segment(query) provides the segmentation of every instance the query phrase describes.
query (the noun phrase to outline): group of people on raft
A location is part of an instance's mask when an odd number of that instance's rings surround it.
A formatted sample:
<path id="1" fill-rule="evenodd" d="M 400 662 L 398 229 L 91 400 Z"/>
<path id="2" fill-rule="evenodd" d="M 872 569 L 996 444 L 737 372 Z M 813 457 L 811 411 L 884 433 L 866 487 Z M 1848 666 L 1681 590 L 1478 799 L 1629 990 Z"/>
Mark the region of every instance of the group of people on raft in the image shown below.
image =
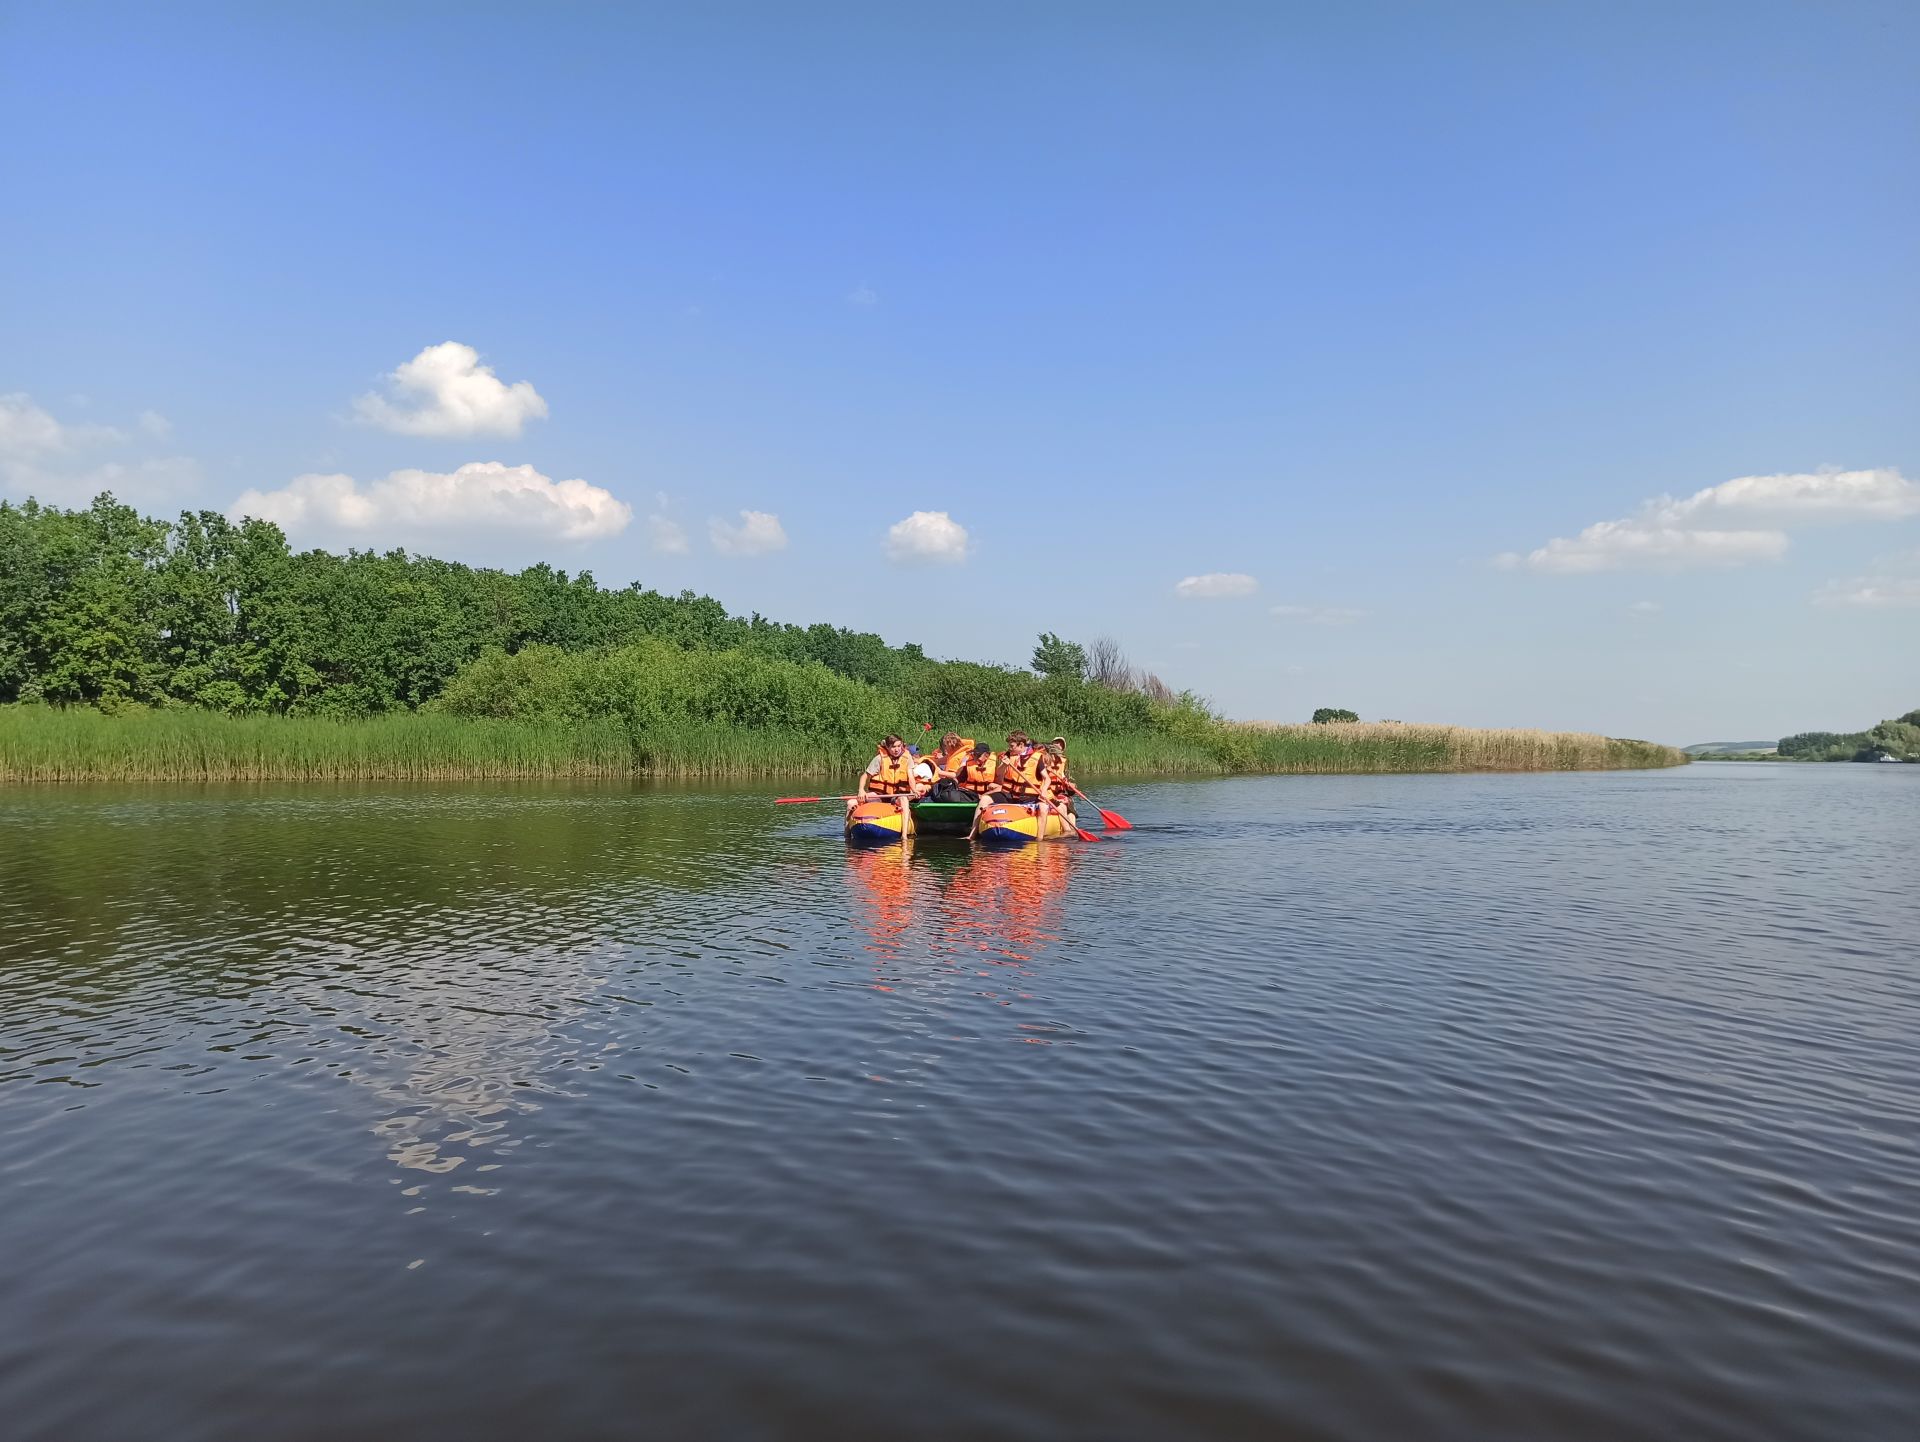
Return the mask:
<path id="1" fill-rule="evenodd" d="M 1036 812 L 1044 835 L 1047 815 L 1060 814 L 1071 825 L 1074 820 L 1072 797 L 1076 789 L 1069 778 L 1065 737 L 1057 736 L 1041 747 L 1022 730 L 1008 734 L 1005 750 L 996 754 L 987 742 L 976 742 L 949 730 L 929 757 L 914 755 L 899 735 L 887 735 L 859 778 L 858 794 L 847 802 L 849 810 L 864 801 L 895 798 L 903 813 L 913 800 L 975 804 L 977 828 L 980 811 L 992 804 L 1019 804 Z"/>

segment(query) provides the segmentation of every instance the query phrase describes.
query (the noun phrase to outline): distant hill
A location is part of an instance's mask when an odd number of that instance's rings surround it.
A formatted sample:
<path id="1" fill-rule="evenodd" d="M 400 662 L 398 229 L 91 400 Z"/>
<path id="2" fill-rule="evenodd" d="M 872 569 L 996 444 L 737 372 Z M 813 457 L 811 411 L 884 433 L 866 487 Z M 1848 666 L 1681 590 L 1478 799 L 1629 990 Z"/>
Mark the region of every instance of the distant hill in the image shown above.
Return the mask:
<path id="1" fill-rule="evenodd" d="M 1682 748 L 1687 754 L 1697 756 L 1725 753 L 1772 752 L 1777 749 L 1777 742 L 1773 740 L 1760 741 L 1699 743 Z"/>

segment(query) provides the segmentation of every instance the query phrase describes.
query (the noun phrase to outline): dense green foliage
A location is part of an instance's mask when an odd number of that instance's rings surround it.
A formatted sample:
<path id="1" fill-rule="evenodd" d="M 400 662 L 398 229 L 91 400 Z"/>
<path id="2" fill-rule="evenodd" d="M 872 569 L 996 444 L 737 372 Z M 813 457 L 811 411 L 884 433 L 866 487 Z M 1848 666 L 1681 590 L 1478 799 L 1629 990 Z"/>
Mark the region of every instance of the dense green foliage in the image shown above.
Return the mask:
<path id="1" fill-rule="evenodd" d="M 1884 756 L 1903 761 L 1920 761 L 1920 708 L 1899 717 L 1883 721 L 1870 730 L 1857 733 L 1808 732 L 1782 737 L 1777 748 L 1782 757 L 1800 761 L 1876 761 Z"/>
<path id="2" fill-rule="evenodd" d="M 173 523 L 150 520 L 105 495 L 84 511 L 0 502 L 0 703 L 36 700 L 101 707 L 185 704 L 232 712 L 361 716 L 414 708 L 440 693 L 457 672 L 490 648 L 512 653 L 532 645 L 584 650 L 653 637 L 688 650 L 737 650 L 798 663 L 817 663 L 846 678 L 893 688 L 930 663 L 917 646 L 890 647 L 879 637 L 822 624 L 804 627 L 730 615 L 717 600 L 687 592 L 671 597 L 634 585 L 615 591 L 542 564 L 513 574 L 403 553 L 292 551 L 279 527 L 253 519 L 237 525 L 213 512 L 186 513 Z"/>
<path id="3" fill-rule="evenodd" d="M 1321 707 L 1315 710 L 1311 718 L 1311 724 L 1355 723 L 1360 720 L 1358 714 L 1350 709 Z"/>
<path id="4" fill-rule="evenodd" d="M 1867 733 L 1837 733 L 1817 731 L 1800 733 L 1781 738 L 1776 747 L 1782 757 L 1799 760 L 1851 760 L 1858 751 L 1867 744 Z"/>
<path id="5" fill-rule="evenodd" d="M 971 661 L 932 661 L 917 646 L 889 646 L 877 635 L 732 616 L 711 597 L 603 587 L 543 565 L 512 574 L 396 552 L 294 552 L 276 525 L 200 512 L 161 523 L 103 496 L 84 511 L 0 503 L 0 704 L 0 745 L 0 778 L 530 775 L 851 771 L 887 731 L 919 737 L 926 722 L 992 740 L 1012 728 L 1070 736 L 1079 768 L 1376 771 L 1672 764 L 1679 754 L 1590 738 L 1409 727 L 1328 735 L 1335 728 L 1249 728 L 1226 725 L 1196 698 L 1137 675 L 1106 637 L 1090 648 L 1043 633 L 1030 671 Z M 1353 712 L 1324 710 L 1315 721 L 1352 721 Z"/>
<path id="6" fill-rule="evenodd" d="M 649 637 L 620 646 L 576 653 L 537 644 L 511 654 L 490 649 L 452 681 L 430 709 L 473 718 L 564 722 L 616 719 L 643 748 L 649 737 L 687 726 L 779 731 L 810 738 L 822 754 L 850 764 L 869 753 L 876 737 L 892 732 L 915 737 L 930 720 L 990 739 L 1017 724 L 1044 735 L 1055 731 L 1079 738 L 1139 734 L 1195 743 L 1213 735 L 1219 725 L 1192 697 L 1168 704 L 1079 682 L 965 662 L 920 663 L 892 687 L 880 687 L 837 674 L 819 663 L 789 661 L 744 649 L 692 652 Z"/>

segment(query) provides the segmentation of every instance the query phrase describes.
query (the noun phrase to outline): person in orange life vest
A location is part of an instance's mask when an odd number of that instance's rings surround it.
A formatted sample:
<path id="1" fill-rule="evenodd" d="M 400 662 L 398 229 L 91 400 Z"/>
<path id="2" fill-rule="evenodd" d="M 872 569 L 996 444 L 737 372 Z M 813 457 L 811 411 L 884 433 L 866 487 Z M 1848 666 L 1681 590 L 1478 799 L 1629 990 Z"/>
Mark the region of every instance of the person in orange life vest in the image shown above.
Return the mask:
<path id="1" fill-rule="evenodd" d="M 979 742 L 974 745 L 958 772 L 958 784 L 960 792 L 969 799 L 985 798 L 993 792 L 1000 758 L 995 755 L 987 743 Z"/>
<path id="2" fill-rule="evenodd" d="M 1050 792 L 1054 804 L 1069 820 L 1073 819 L 1074 806 L 1068 773 L 1064 737 L 1054 737 L 1045 749 Z"/>
<path id="3" fill-rule="evenodd" d="M 1034 811 L 1040 822 L 1039 833 L 1044 837 L 1047 817 L 1055 808 L 1051 801 L 1051 788 L 1044 754 L 1035 748 L 1030 738 L 1021 730 L 1008 735 L 1007 746 L 996 774 L 996 791 L 982 801 L 982 805 L 994 802 L 1025 805 Z"/>
<path id="4" fill-rule="evenodd" d="M 903 816 L 910 801 L 924 790 L 924 786 L 914 775 L 915 763 L 908 753 L 904 741 L 897 735 L 888 735 L 879 745 L 877 754 L 868 764 L 859 778 L 856 797 L 848 802 L 848 811 L 861 800 L 873 798 L 896 798 Z"/>
<path id="5" fill-rule="evenodd" d="M 934 778 L 930 796 L 933 801 L 956 802 L 972 799 L 961 794 L 959 782 L 961 773 L 973 748 L 974 742 L 950 731 L 943 736 L 933 756 Z"/>
<path id="6" fill-rule="evenodd" d="M 971 753 L 961 769 L 958 799 L 973 801 L 977 809 L 968 833 L 970 838 L 977 830 L 982 812 L 995 798 L 998 773 L 1002 758 L 994 754 L 986 742 L 979 742 L 974 745 Z"/>

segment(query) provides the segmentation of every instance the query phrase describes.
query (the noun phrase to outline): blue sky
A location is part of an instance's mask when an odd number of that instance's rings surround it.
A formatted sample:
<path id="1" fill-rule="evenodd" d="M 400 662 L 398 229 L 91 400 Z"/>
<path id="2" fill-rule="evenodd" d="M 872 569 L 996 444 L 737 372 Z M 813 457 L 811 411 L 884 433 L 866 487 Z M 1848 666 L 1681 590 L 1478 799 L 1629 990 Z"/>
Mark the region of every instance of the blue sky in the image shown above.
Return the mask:
<path id="1" fill-rule="evenodd" d="M 601 581 L 708 590 L 736 610 L 871 629 L 946 654 L 1024 662 L 1036 631 L 1115 636 L 1134 659 L 1241 716 L 1299 720 L 1319 704 L 1396 718 L 1595 729 L 1680 742 L 1862 725 L 1920 704 L 1920 226 L 1920 9 L 1909 4 L 788 7 L 22 5 L 0 2 L 0 125 L 9 136 L 0 249 L 0 493 L 74 503 L 104 482 L 150 511 L 247 506 L 281 518 L 298 544 L 401 546 L 477 562 L 590 568 Z"/>

